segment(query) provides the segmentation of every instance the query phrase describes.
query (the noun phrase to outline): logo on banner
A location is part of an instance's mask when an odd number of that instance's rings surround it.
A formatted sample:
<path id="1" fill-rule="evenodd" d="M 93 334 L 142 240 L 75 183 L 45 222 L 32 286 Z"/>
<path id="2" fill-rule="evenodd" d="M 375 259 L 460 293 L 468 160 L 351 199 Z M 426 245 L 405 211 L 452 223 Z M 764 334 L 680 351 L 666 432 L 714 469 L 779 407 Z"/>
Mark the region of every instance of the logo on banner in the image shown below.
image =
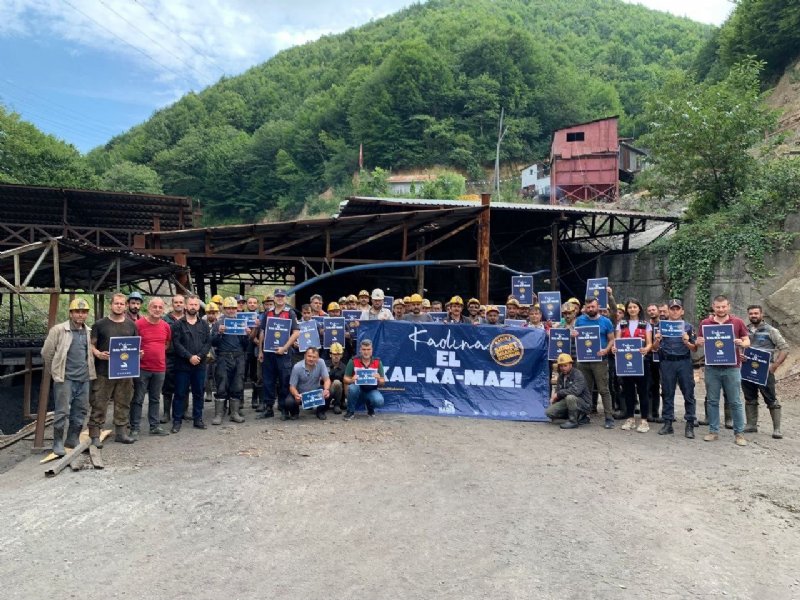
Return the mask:
<path id="1" fill-rule="evenodd" d="M 124 352 L 120 354 L 120 359 L 123 360 L 123 361 L 128 359 L 129 358 L 129 354 L 126 352 Z"/>
<path id="2" fill-rule="evenodd" d="M 633 357 L 633 354 L 629 352 L 626 352 L 624 356 L 627 361 L 631 361 Z"/>
<path id="3" fill-rule="evenodd" d="M 758 369 L 759 366 L 759 362 L 757 361 L 753 361 L 752 360 L 751 365 L 753 369 Z"/>
<path id="4" fill-rule="evenodd" d="M 501 334 L 494 338 L 490 344 L 489 352 L 491 357 L 498 365 L 506 367 L 514 366 L 521 361 L 524 353 L 524 348 L 520 340 L 516 336 L 509 334 Z"/>

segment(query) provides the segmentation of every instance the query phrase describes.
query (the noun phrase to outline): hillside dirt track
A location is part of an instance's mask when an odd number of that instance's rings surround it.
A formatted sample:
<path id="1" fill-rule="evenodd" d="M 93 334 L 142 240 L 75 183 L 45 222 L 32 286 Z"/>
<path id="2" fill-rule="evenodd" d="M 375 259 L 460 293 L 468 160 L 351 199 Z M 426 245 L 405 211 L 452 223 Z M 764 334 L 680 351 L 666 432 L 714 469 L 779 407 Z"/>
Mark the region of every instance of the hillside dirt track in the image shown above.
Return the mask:
<path id="1" fill-rule="evenodd" d="M 65 471 L 50 480 L 26 441 L 0 452 L 0 489 L 3 519 L 0 528 L 0 576 L 5 600 L 61 597 L 242 599 L 553 598 L 800 598 L 800 415 L 796 379 L 778 384 L 784 408 L 784 440 L 773 440 L 767 411 L 761 406 L 761 430 L 746 448 L 737 448 L 728 429 L 717 443 L 703 443 L 704 426 L 695 441 L 684 439 L 682 421 L 672 436 L 602 429 L 599 419 L 573 432 L 548 424 L 395 415 L 361 416 L 349 423 L 332 414 L 324 423 L 305 413 L 298 422 L 254 420 L 248 408 L 247 422 L 194 431 L 188 423 L 179 435 L 143 439 L 131 446 L 107 442 L 103 451 L 106 470 Z"/>

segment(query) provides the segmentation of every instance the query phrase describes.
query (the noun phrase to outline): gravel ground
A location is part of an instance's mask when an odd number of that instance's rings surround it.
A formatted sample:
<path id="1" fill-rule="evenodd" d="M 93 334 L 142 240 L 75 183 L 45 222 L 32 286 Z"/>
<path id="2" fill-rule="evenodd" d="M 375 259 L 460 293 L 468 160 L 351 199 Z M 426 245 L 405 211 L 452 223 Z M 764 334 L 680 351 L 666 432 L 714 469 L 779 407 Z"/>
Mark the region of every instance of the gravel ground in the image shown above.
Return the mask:
<path id="1" fill-rule="evenodd" d="M 248 410 L 247 422 L 197 430 L 187 427 L 179 434 L 157 439 L 146 436 L 132 447 L 108 442 L 103 451 L 106 470 L 66 471 L 50 480 L 26 441 L 0 453 L 0 490 L 3 508 L 0 529 L 0 578 L 6 600 L 63 597 L 236 599 L 423 598 L 750 598 L 767 599 L 800 598 L 800 466 L 798 460 L 800 422 L 795 381 L 778 387 L 784 402 L 784 440 L 771 440 L 767 412 L 762 408 L 763 433 L 751 434 L 748 448 L 735 447 L 731 430 L 712 443 L 684 438 L 681 422 L 674 437 L 602 429 L 599 418 L 575 431 L 562 431 L 555 425 L 393 415 L 364 416 L 347 423 L 334 416 L 322 423 L 307 413 L 298 422 L 256 421 Z"/>

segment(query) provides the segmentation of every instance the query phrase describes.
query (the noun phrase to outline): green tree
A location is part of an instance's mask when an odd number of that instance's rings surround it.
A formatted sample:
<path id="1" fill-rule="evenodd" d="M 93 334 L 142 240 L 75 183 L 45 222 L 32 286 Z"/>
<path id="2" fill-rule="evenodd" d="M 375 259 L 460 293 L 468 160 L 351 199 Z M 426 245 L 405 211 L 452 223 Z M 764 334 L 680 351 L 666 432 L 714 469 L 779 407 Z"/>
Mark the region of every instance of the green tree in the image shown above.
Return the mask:
<path id="1" fill-rule="evenodd" d="M 136 164 L 129 161 L 123 161 L 113 165 L 99 178 L 99 188 L 112 191 L 133 192 L 152 194 L 163 194 L 163 188 L 160 177 L 156 171 L 145 165 Z"/>
<path id="2" fill-rule="evenodd" d="M 433 181 L 425 182 L 421 188 L 420 197 L 428 199 L 456 199 L 465 193 L 465 178 L 457 173 L 448 171 L 438 174 Z"/>
<path id="3" fill-rule="evenodd" d="M 652 131 L 641 139 L 642 146 L 650 148 L 654 169 L 646 176 L 653 192 L 693 197 L 690 216 L 709 214 L 732 204 L 747 185 L 757 165 L 756 157 L 748 150 L 775 125 L 775 115 L 761 101 L 759 90 L 759 74 L 763 64 L 752 60 L 746 60 L 732 68 L 727 78 L 715 84 L 692 83 L 686 74 L 677 75 L 654 96 L 648 105 L 647 115 Z"/>

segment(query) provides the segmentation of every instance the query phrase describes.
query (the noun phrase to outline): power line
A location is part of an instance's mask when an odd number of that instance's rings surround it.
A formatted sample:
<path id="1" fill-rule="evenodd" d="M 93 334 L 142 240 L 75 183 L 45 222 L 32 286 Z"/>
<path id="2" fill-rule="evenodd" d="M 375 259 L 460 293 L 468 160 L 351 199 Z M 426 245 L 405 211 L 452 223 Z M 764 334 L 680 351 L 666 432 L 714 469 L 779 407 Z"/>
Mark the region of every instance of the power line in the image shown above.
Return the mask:
<path id="1" fill-rule="evenodd" d="M 220 71 L 224 75 L 226 71 L 215 59 L 198 48 L 189 42 L 162 20 L 152 11 L 138 0 L 133 1 L 148 13 L 154 20 L 162 25 L 171 33 L 180 40 L 193 51 L 208 61 Z"/>
<path id="2" fill-rule="evenodd" d="M 134 29 L 140 33 L 146 38 L 162 48 L 174 58 L 182 63 L 188 68 L 198 75 L 201 82 L 204 77 L 204 75 L 198 71 L 191 65 L 160 42 L 143 31 L 113 8 L 104 2 L 104 0 L 99 0 L 100 3 L 108 10 L 114 14 L 120 19 Z"/>
<path id="3" fill-rule="evenodd" d="M 143 50 L 127 41 L 87 14 L 73 5 L 69 0 L 64 0 L 64 2 L 74 10 L 88 19 L 137 52 L 141 54 L 165 70 L 188 83 L 193 84 L 194 82 L 165 65 Z"/>

